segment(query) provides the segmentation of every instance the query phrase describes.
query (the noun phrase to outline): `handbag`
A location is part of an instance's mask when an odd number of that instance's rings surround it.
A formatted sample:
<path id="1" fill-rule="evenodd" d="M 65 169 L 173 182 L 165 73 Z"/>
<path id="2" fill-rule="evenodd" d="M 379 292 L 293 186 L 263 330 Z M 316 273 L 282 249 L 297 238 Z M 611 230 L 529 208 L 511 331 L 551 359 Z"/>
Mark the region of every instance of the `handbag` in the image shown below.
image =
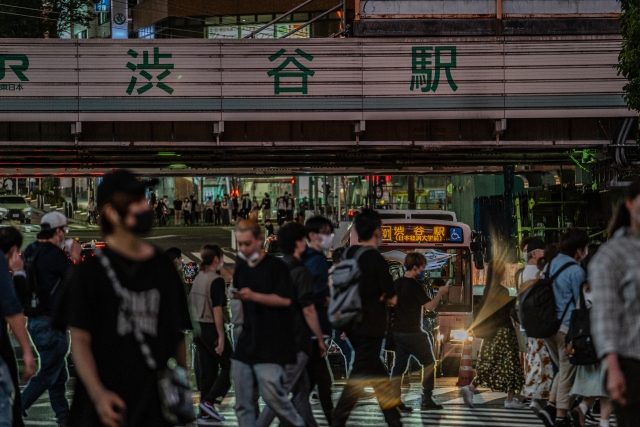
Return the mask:
<path id="1" fill-rule="evenodd" d="M 173 358 L 168 361 L 167 366 L 160 370 L 149 346 L 146 342 L 143 334 L 124 295 L 124 290 L 113 268 L 109 259 L 100 249 L 96 249 L 95 253 L 105 270 L 114 290 L 120 301 L 121 306 L 127 319 L 131 324 L 134 337 L 138 343 L 142 354 L 149 369 L 158 373 L 157 387 L 161 403 L 161 410 L 164 420 L 173 425 L 184 425 L 192 422 L 196 419 L 193 409 L 192 393 L 186 369 L 178 365 Z"/>
<path id="2" fill-rule="evenodd" d="M 565 342 L 567 346 L 566 350 L 570 363 L 574 365 L 590 365 L 597 364 L 599 360 L 593 341 L 590 330 L 590 310 L 586 305 L 583 288 L 581 285 L 580 294 L 580 306 L 573 311 L 571 315 L 569 329 L 565 338 Z"/>

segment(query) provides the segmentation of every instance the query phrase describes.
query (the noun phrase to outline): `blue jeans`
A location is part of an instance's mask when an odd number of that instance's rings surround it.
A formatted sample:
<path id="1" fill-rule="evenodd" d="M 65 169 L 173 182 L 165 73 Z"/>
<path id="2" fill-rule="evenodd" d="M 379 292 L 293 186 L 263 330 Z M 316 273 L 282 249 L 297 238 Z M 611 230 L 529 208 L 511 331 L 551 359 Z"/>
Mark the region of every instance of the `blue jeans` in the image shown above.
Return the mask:
<path id="1" fill-rule="evenodd" d="M 0 427 L 12 427 L 13 413 L 12 409 L 14 392 L 14 387 L 7 364 L 0 357 Z"/>
<path id="2" fill-rule="evenodd" d="M 23 410 L 26 411 L 45 391 L 49 392 L 50 403 L 58 422 L 65 421 L 69 411 L 69 404 L 65 396 L 68 377 L 66 358 L 69 348 L 66 332 L 53 329 L 51 325 L 51 319 L 44 317 L 35 317 L 28 320 L 27 328 L 40 359 L 40 368 L 35 376 L 31 378 L 22 393 Z"/>
<path id="3" fill-rule="evenodd" d="M 274 411 L 281 422 L 285 425 L 292 425 L 296 427 L 305 427 L 305 422 L 294 407 L 284 386 L 286 374 L 284 366 L 276 364 L 257 364 L 251 365 L 232 359 L 231 374 L 234 383 L 236 400 L 235 409 L 239 427 L 255 427 L 257 423 L 258 403 L 253 391 L 257 382 L 259 394 L 270 408 Z"/>

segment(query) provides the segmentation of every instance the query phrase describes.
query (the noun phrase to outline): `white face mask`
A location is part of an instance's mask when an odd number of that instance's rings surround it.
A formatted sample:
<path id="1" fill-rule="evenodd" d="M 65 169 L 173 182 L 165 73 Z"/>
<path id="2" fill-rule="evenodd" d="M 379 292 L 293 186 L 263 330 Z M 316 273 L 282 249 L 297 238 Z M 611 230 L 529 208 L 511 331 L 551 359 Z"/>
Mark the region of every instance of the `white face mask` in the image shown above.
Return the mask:
<path id="1" fill-rule="evenodd" d="M 217 270 L 221 270 L 224 266 L 224 262 L 222 262 L 218 265 Z"/>
<path id="2" fill-rule="evenodd" d="M 588 255 L 589 253 L 588 246 L 586 250 L 584 253 L 581 257 L 580 259 L 581 261 L 585 259 Z"/>
<path id="3" fill-rule="evenodd" d="M 323 251 L 328 251 L 332 248 L 334 240 L 332 235 L 329 235 L 321 234 L 319 235 L 321 239 L 319 243 L 318 244 Z"/>
<path id="4" fill-rule="evenodd" d="M 241 251 L 238 251 L 238 256 L 243 260 L 247 262 L 250 266 L 254 264 L 259 258 L 260 256 L 261 255 L 257 252 L 252 253 L 250 257 L 246 257 Z"/>
<path id="5" fill-rule="evenodd" d="M 529 255 L 527 251 L 524 251 L 522 252 L 524 261 L 527 262 L 529 261 Z"/>

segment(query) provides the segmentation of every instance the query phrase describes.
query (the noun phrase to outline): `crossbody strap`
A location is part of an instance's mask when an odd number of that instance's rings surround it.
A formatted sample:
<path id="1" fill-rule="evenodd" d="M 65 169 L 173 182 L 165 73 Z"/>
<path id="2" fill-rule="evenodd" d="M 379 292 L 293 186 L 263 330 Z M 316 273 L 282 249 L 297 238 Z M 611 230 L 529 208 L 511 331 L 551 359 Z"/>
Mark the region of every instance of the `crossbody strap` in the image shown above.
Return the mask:
<path id="1" fill-rule="evenodd" d="M 146 342 L 143 334 L 124 295 L 125 295 L 124 290 L 114 270 L 108 257 L 103 253 L 101 249 L 96 248 L 95 253 L 102 265 L 111 283 L 114 290 L 120 301 L 120 305 L 124 312 L 132 327 L 134 337 L 138 343 L 142 354 L 148 367 L 152 370 L 156 370 L 157 366 L 156 360 L 154 359 L 150 348 Z"/>

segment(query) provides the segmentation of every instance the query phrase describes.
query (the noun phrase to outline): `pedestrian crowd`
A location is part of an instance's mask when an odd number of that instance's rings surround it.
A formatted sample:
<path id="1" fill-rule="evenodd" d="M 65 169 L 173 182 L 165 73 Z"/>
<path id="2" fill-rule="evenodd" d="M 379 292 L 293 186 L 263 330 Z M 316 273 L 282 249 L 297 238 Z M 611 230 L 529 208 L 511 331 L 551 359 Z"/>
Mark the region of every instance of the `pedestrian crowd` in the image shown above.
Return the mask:
<path id="1" fill-rule="evenodd" d="M 235 195 L 224 194 L 216 197 L 208 196 L 203 204 L 199 202 L 197 196 L 192 195 L 183 199 L 178 195 L 171 204 L 167 195 L 156 200 L 155 193 L 151 193 L 149 203 L 153 208 L 156 225 L 167 226 L 172 219 L 175 226 L 208 225 L 219 225 L 230 226 L 243 219 L 261 220 L 264 225 L 271 222 L 274 206 L 278 225 L 293 221 L 304 223 L 307 218 L 307 212 L 313 209 L 313 201 L 308 201 L 306 197 L 300 200 L 297 206 L 295 197 L 287 192 L 282 196 L 277 198 L 272 208 L 272 200 L 267 192 L 260 201 L 256 196 L 252 197 L 248 194 L 244 194 L 239 198 Z M 95 220 L 97 213 L 97 207 L 92 199 L 90 207 L 88 221 Z"/>
<path id="2" fill-rule="evenodd" d="M 378 249 L 382 238 L 382 221 L 376 210 L 363 209 L 353 220 L 358 243 L 329 255 L 334 239 L 332 221 L 317 215 L 303 222 L 293 221 L 294 198 L 279 198 L 276 205 L 284 219 L 277 235 L 282 259 L 263 251 L 264 233 L 256 212 L 271 209 L 268 195 L 260 202 L 245 195 L 239 204 L 225 197 L 212 214 L 224 222 L 236 206 L 240 213 L 235 225 L 237 259 L 230 283 L 222 277 L 225 256 L 220 246 L 207 244 L 201 248 L 199 271 L 191 283 L 185 283 L 180 250 L 174 247 L 163 253 L 142 238 L 154 224 L 154 210 L 143 195 L 157 180 L 141 181 L 125 169 L 106 174 L 97 191 L 96 210 L 106 246 L 81 262 L 80 244 L 68 238 L 67 218 L 56 212 L 43 215 L 37 240 L 20 253 L 23 238 L 17 228 L 0 227 L 0 426 L 23 426 L 23 419 L 42 394 L 47 392 L 59 426 L 172 426 L 197 421 L 198 425 L 212 425 L 225 421 L 219 407 L 233 386 L 237 421 L 241 427 L 268 427 L 276 417 L 282 426 L 317 426 L 309 400 L 318 399 L 328 426 L 344 427 L 359 399 L 370 397 L 364 388 L 371 388 L 388 426 L 397 427 L 417 408 L 402 399 L 402 384 L 412 357 L 423 367 L 420 409 L 425 412 L 444 408 L 434 399 L 435 363 L 432 344 L 422 326 L 422 317 L 435 309 L 450 290 L 444 283 L 432 298 L 422 285 L 427 261 L 422 253 L 409 252 L 404 259 L 405 275 L 393 281 L 387 262 Z M 612 411 L 619 426 L 636 426 L 640 408 L 640 275 L 636 260 L 640 255 L 640 179 L 630 186 L 612 226 L 610 241 L 599 247 L 590 244 L 587 232 L 570 227 L 553 246 L 533 237 L 521 242 L 527 266 L 516 274 L 518 297 L 511 297 L 506 287 L 507 267 L 500 259 L 488 263 L 482 304 L 477 310 L 472 332 L 483 341 L 473 382 L 461 388 L 464 403 L 473 408 L 475 388 L 484 387 L 507 394 L 506 409 L 534 408 L 545 426 L 586 426 L 597 401 L 600 409 L 599 426 L 608 427 Z M 336 404 L 332 398 L 332 375 L 326 359 L 331 339 L 344 351 L 348 380 Z M 21 348 L 26 386 L 20 393 L 17 362 L 7 332 L 9 326 Z M 174 201 L 186 223 L 209 208 L 196 210 L 192 199 Z M 188 369 L 193 364 L 200 397 L 197 419 L 193 410 Z M 66 398 L 69 349 L 77 379 L 71 405 Z M 381 356 L 384 350 L 395 352 L 393 367 L 388 370 Z M 526 371 L 519 359 L 526 352 Z M 40 358 L 37 369 L 32 345 Z"/>
<path id="3" fill-rule="evenodd" d="M 561 427 L 595 425 L 610 427 L 614 412 L 618 426 L 636 426 L 639 414 L 640 390 L 638 383 L 640 375 L 640 274 L 636 262 L 640 249 L 640 179 L 627 188 L 625 198 L 612 222 L 609 231 L 610 239 L 602 245 L 591 243 L 587 231 L 570 227 L 561 236 L 559 242 L 547 244 L 539 237 L 524 238 L 520 245 L 527 265 L 515 273 L 517 297 L 510 297 L 506 286 L 507 270 L 502 260 L 493 260 L 488 266 L 482 306 L 477 310 L 473 328 L 474 334 L 483 341 L 477 364 L 477 371 L 472 383 L 461 388 L 462 399 L 470 407 L 474 407 L 474 392 L 477 387 L 485 386 L 508 395 L 503 406 L 509 409 L 533 409 L 546 427 Z M 520 360 L 521 353 L 525 355 L 526 372 Z M 519 392 L 524 399 L 521 403 L 513 397 Z M 598 407 L 599 419 L 592 415 Z"/>

